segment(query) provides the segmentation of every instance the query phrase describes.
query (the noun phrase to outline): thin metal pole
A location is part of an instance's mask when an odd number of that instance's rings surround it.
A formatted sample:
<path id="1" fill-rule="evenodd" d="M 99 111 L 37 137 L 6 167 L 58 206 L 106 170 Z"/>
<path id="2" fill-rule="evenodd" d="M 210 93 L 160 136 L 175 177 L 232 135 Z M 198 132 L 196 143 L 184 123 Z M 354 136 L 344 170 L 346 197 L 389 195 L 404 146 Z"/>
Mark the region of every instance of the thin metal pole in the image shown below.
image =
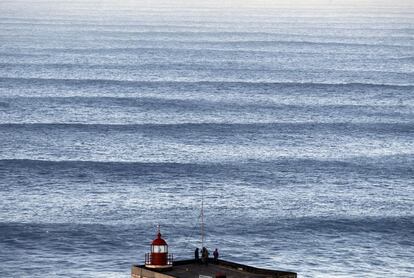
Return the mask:
<path id="1" fill-rule="evenodd" d="M 202 244 L 202 248 L 205 247 L 204 242 L 205 242 L 204 225 L 204 185 L 202 182 L 202 193 L 201 210 L 201 236 Z"/>

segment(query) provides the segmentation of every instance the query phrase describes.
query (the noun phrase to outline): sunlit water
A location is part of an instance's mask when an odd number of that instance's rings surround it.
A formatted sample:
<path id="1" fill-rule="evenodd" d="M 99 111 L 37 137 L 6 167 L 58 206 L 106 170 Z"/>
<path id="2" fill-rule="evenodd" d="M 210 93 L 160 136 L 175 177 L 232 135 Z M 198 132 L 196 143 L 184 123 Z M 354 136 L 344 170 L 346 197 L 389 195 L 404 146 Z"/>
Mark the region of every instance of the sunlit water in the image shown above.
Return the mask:
<path id="1" fill-rule="evenodd" d="M 128 277 L 131 263 L 142 263 L 159 222 L 176 259 L 191 258 L 194 248 L 200 245 L 200 206 L 203 189 L 205 197 L 207 244 L 209 248 L 219 248 L 222 258 L 261 267 L 295 271 L 302 277 L 411 277 L 414 272 L 414 13 L 409 1 L 390 5 L 354 7 L 328 2 L 322 7 L 247 5 L 242 7 L 176 6 L 168 2 L 155 6 L 125 2 L 121 5 L 72 2 L 53 4 L 43 1 L 3 1 L 0 5 L 0 277 Z"/>

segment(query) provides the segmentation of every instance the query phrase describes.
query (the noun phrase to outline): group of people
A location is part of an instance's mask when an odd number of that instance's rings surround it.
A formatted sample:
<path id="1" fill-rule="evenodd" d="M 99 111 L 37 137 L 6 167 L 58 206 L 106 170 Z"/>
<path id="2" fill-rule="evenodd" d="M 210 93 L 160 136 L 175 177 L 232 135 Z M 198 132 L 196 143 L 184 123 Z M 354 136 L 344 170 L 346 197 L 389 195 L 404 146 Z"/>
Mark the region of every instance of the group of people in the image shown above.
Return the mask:
<path id="1" fill-rule="evenodd" d="M 201 262 L 206 265 L 208 265 L 209 253 L 208 249 L 206 247 L 202 247 L 201 252 L 197 247 L 194 252 L 194 256 L 196 261 L 200 261 L 200 252 L 201 254 Z M 217 263 L 219 255 L 217 247 L 213 253 L 214 263 Z"/>

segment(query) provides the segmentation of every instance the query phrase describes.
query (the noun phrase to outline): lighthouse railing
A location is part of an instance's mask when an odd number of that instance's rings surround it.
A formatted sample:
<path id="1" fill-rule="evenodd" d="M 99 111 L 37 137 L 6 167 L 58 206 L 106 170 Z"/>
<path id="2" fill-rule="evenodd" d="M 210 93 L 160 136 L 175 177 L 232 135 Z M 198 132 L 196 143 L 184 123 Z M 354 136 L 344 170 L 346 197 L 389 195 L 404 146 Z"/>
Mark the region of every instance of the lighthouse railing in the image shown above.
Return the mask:
<path id="1" fill-rule="evenodd" d="M 145 253 L 145 265 L 151 265 L 152 259 L 152 254 L 150 253 Z M 172 266 L 174 261 L 174 257 L 173 254 L 168 254 L 167 257 L 167 265 L 171 265 Z"/>
<path id="2" fill-rule="evenodd" d="M 174 254 L 168 254 L 167 263 L 169 265 L 173 265 L 173 260 L 174 262 L 173 255 Z"/>
<path id="3" fill-rule="evenodd" d="M 151 262 L 151 260 L 150 253 L 145 253 L 145 265 L 149 265 Z"/>

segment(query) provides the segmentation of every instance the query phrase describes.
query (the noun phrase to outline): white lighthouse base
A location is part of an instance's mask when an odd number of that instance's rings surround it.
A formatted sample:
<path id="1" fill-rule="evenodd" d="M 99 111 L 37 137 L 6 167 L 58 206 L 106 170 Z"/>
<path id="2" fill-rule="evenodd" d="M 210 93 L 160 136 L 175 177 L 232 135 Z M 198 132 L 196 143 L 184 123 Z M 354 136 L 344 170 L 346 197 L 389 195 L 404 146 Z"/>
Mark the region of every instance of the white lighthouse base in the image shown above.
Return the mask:
<path id="1" fill-rule="evenodd" d="M 147 268 L 160 269 L 167 269 L 172 268 L 172 265 L 159 265 L 145 264 L 146 269 Z"/>

